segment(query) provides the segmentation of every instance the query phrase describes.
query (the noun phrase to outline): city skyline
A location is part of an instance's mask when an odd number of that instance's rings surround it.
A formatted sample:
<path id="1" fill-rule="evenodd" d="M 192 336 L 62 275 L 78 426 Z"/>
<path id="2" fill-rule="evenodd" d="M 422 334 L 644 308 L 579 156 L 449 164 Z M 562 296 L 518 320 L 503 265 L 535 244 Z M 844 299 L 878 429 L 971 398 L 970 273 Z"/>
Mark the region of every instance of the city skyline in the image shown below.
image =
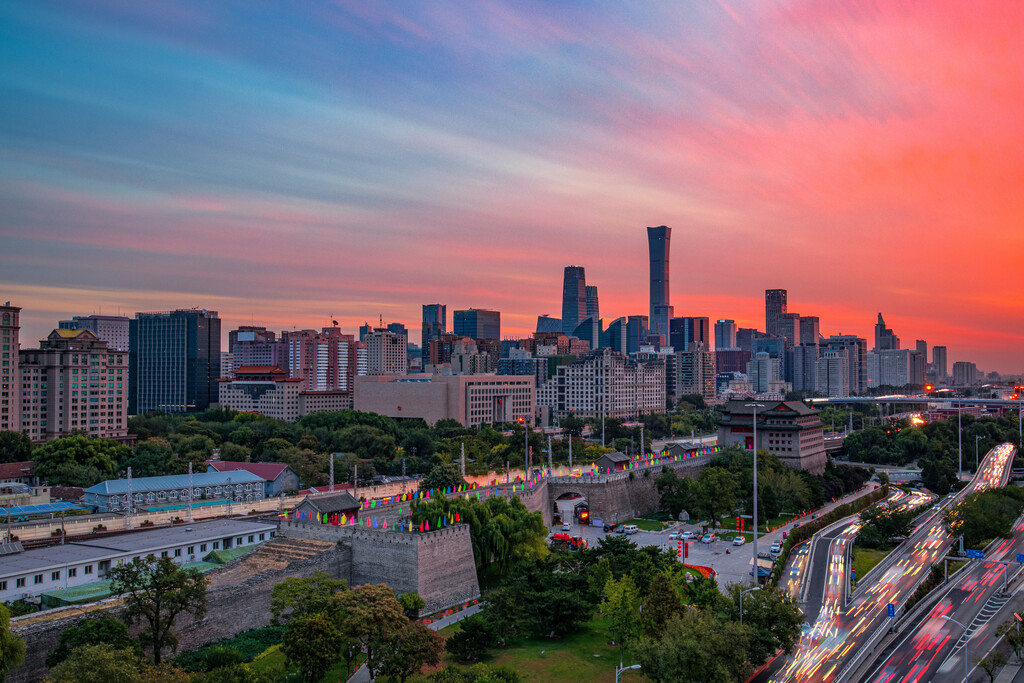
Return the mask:
<path id="1" fill-rule="evenodd" d="M 405 5 L 253 10 L 247 4 L 8 4 L 0 9 L 0 97 L 7 104 L 0 133 L 0 297 L 22 307 L 22 346 L 34 345 L 70 315 L 200 307 L 220 311 L 226 329 L 253 322 L 275 329 L 317 328 L 338 320 L 348 333 L 379 316 L 416 328 L 424 302 L 501 311 L 503 336 L 526 335 L 542 312 L 559 316 L 562 268 L 578 263 L 600 290 L 604 320 L 648 313 L 649 271 L 645 226 L 674 228 L 670 299 L 677 315 L 735 319 L 737 327 L 763 327 L 765 288 L 787 288 L 791 310 L 821 318 L 821 333 L 870 337 L 879 310 L 899 337 L 948 347 L 950 364 L 963 359 L 1008 374 L 1023 370 L 1024 298 L 1013 286 L 1024 211 L 1016 189 L 1024 175 L 1024 149 L 1016 129 L 1024 116 L 1024 58 L 1017 48 L 1024 8 L 1007 3 L 867 8 L 805 4 L 732 6 L 726 3 L 661 8 Z"/>

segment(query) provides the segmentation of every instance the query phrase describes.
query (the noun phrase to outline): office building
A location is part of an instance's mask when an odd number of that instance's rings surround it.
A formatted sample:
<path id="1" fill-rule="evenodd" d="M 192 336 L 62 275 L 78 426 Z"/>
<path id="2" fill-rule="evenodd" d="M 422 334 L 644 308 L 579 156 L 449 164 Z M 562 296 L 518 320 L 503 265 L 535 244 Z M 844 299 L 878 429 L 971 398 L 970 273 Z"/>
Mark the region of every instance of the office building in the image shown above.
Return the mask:
<path id="1" fill-rule="evenodd" d="M 847 348 L 836 350 L 824 350 L 816 364 L 816 391 L 820 396 L 832 398 L 848 397 L 850 393 L 849 373 L 850 367 Z"/>
<path id="2" fill-rule="evenodd" d="M 578 266 L 565 266 L 563 276 L 563 285 L 561 330 L 564 335 L 571 336 L 576 328 L 587 316 L 587 292 L 584 267 Z"/>
<path id="3" fill-rule="evenodd" d="M 466 336 L 476 339 L 489 339 L 500 340 L 500 312 L 491 310 L 470 308 L 466 310 L 455 310 L 454 315 L 454 334 L 461 336 Z"/>
<path id="4" fill-rule="evenodd" d="M 754 353 L 754 340 L 770 336 L 763 332 L 752 328 L 737 328 L 736 336 L 737 342 L 737 347 L 751 355 Z"/>
<path id="5" fill-rule="evenodd" d="M 539 386 L 548 380 L 548 365 L 550 358 L 546 357 L 532 357 L 526 350 L 518 350 L 506 358 L 499 359 L 497 375 L 505 376 L 509 375 L 518 376 L 532 376 L 535 381 L 535 386 Z"/>
<path id="6" fill-rule="evenodd" d="M 745 373 L 746 369 L 746 365 L 751 356 L 750 352 L 739 349 L 723 349 L 715 351 L 716 367 L 718 373 Z"/>
<path id="7" fill-rule="evenodd" d="M 975 363 L 969 362 L 959 361 L 953 363 L 952 372 L 953 386 L 966 387 L 975 385 L 980 380 L 977 368 Z"/>
<path id="8" fill-rule="evenodd" d="M 779 360 L 779 380 L 791 381 L 791 374 L 788 370 L 787 359 L 787 342 L 785 338 L 779 337 L 774 337 L 765 335 L 754 339 L 751 359 L 755 358 L 757 354 L 763 352 L 768 354 L 770 358 Z"/>
<path id="9" fill-rule="evenodd" d="M 629 354 L 633 354 L 639 351 L 643 339 L 647 332 L 649 324 L 649 320 L 648 316 L 637 315 L 627 316 L 626 331 L 627 338 L 626 341 L 627 346 L 626 351 Z"/>
<path id="10" fill-rule="evenodd" d="M 220 355 L 220 367 L 219 378 L 221 379 L 230 377 L 234 369 L 233 359 L 234 354 L 223 350 Z"/>
<path id="11" fill-rule="evenodd" d="M 0 307 L 0 431 L 20 431 L 21 418 L 19 358 L 20 332 L 20 307 L 12 306 L 9 301 Z"/>
<path id="12" fill-rule="evenodd" d="M 675 317 L 670 320 L 670 331 L 668 343 L 676 350 L 687 350 L 692 343 L 702 343 L 707 350 L 712 346 L 709 331 L 709 317 Z"/>
<path id="13" fill-rule="evenodd" d="M 232 370 L 245 366 L 275 366 L 287 369 L 290 367 L 289 358 L 289 345 L 282 340 L 268 339 L 249 339 L 245 337 L 254 336 L 251 332 L 240 332 L 236 330 L 243 338 L 235 340 L 230 353 Z M 301 332 L 292 332 L 293 335 L 301 335 Z M 267 336 L 274 337 L 273 332 Z M 312 331 L 307 331 L 311 334 L 316 334 Z"/>
<path id="14" fill-rule="evenodd" d="M 923 387 L 926 382 L 926 355 L 918 351 L 910 351 L 909 356 L 910 365 L 909 372 L 909 384 L 914 386 Z"/>
<path id="15" fill-rule="evenodd" d="M 849 366 L 848 375 L 851 395 L 864 393 L 868 387 L 867 372 L 868 368 L 867 361 L 867 340 L 856 335 L 831 335 L 825 342 L 825 346 L 831 350 L 839 350 L 846 349 Z"/>
<path id="16" fill-rule="evenodd" d="M 945 381 L 948 375 L 947 350 L 947 346 L 933 346 L 932 353 L 932 362 L 937 381 L 941 383 Z"/>
<path id="17" fill-rule="evenodd" d="M 327 410 L 334 411 L 352 408 L 352 395 L 350 389 L 303 390 L 308 384 L 306 379 L 289 377 L 286 371 L 278 367 L 243 366 L 234 370 L 234 377 L 219 381 L 219 406 L 241 412 L 256 413 L 288 422 L 294 422 L 307 414 Z"/>
<path id="18" fill-rule="evenodd" d="M 249 366 L 276 366 L 286 369 L 290 378 L 302 380 L 297 388 L 301 391 L 338 391 L 351 392 L 353 376 L 367 373 L 365 345 L 355 341 L 354 335 L 344 334 L 338 326 L 322 328 L 318 331 L 309 329 L 283 332 L 281 346 L 284 350 L 284 360 L 276 362 L 252 362 Z M 257 349 L 259 342 L 239 342 L 236 346 L 235 368 L 240 368 L 238 353 L 250 344 Z M 271 357 L 280 358 L 280 352 L 275 352 Z"/>
<path id="19" fill-rule="evenodd" d="M 228 353 L 233 353 L 236 346 L 239 342 L 246 343 L 253 343 L 274 342 L 278 339 L 276 333 L 262 326 L 241 326 L 233 330 L 229 331 L 228 348 Z"/>
<path id="20" fill-rule="evenodd" d="M 129 363 L 129 415 L 139 415 L 150 411 L 179 412 L 206 409 L 218 399 L 217 381 L 220 373 L 220 350 L 221 322 L 216 312 L 203 309 L 181 309 L 167 312 L 137 313 L 130 322 Z"/>
<path id="21" fill-rule="evenodd" d="M 746 373 L 755 393 L 767 393 L 774 384 L 784 381 L 780 359 L 772 357 L 766 352 L 761 351 L 756 353 L 747 364 Z"/>
<path id="22" fill-rule="evenodd" d="M 721 319 L 716 321 L 714 330 L 715 338 L 715 350 L 730 350 L 737 349 L 737 330 L 735 320 Z"/>
<path id="23" fill-rule="evenodd" d="M 433 340 L 438 338 L 447 331 L 446 310 L 446 305 L 439 304 L 422 305 L 421 342 L 421 347 L 420 351 L 422 360 L 421 367 L 425 369 L 430 363 L 430 345 Z"/>
<path id="24" fill-rule="evenodd" d="M 70 320 L 59 321 L 58 329 L 69 329 L 88 330 L 95 334 L 98 339 L 107 342 L 109 350 L 129 351 L 129 318 L 125 316 L 90 315 L 88 316 L 75 316 Z"/>
<path id="25" fill-rule="evenodd" d="M 586 285 L 586 316 L 594 318 L 596 320 L 600 320 L 598 293 L 598 289 L 596 286 Z"/>
<path id="26" fill-rule="evenodd" d="M 670 302 L 670 290 L 669 281 L 671 228 L 665 226 L 647 227 L 650 267 L 650 296 L 649 329 L 651 333 L 661 336 L 663 344 L 668 343 L 669 333 L 669 321 L 674 316 Z"/>
<path id="27" fill-rule="evenodd" d="M 711 351 L 707 343 L 702 341 L 691 343 L 686 351 L 676 351 L 674 368 L 675 376 L 674 396 L 676 400 L 685 395 L 701 395 L 706 402 L 712 401 L 717 397 L 716 386 L 716 379 L 715 352 Z"/>
<path id="28" fill-rule="evenodd" d="M 801 316 L 799 320 L 799 340 L 798 344 L 805 345 L 818 345 L 820 337 L 819 320 L 818 316 Z"/>
<path id="29" fill-rule="evenodd" d="M 795 346 L 787 352 L 787 365 L 790 369 L 790 380 L 794 391 L 813 392 L 818 391 L 819 348 L 817 344 L 801 345 Z"/>
<path id="30" fill-rule="evenodd" d="M 485 424 L 516 423 L 520 417 L 533 424 L 534 418 L 536 387 L 534 376 L 485 375 L 423 375 L 400 377 L 369 376 L 356 378 L 354 408 L 395 418 L 421 418 L 430 425 L 442 419 L 453 419 L 467 427 L 476 427 Z"/>
<path id="31" fill-rule="evenodd" d="M 599 321 L 595 318 L 591 317 L 587 317 L 576 327 L 571 336 L 587 343 L 589 350 L 598 348 L 600 339 L 600 332 Z"/>
<path id="32" fill-rule="evenodd" d="M 609 348 L 616 352 L 628 353 L 628 343 L 627 339 L 628 327 L 627 318 L 621 317 L 610 323 L 605 331 L 601 332 L 600 337 L 599 347 L 604 348 Z"/>
<path id="33" fill-rule="evenodd" d="M 479 349 L 476 341 L 470 338 L 463 338 L 454 345 L 449 361 L 448 368 L 451 374 L 458 374 L 473 375 L 494 373 L 494 368 L 491 361 L 491 354 L 486 351 Z M 444 366 L 433 366 L 433 371 L 437 372 Z"/>
<path id="34" fill-rule="evenodd" d="M 875 351 L 895 350 L 900 349 L 900 340 L 891 329 L 887 328 L 881 313 L 879 313 L 877 322 L 875 326 Z"/>
<path id="35" fill-rule="evenodd" d="M 928 351 L 928 345 L 926 340 L 915 340 L 915 346 L 916 352 L 920 354 L 924 359 L 927 365 Z"/>
<path id="36" fill-rule="evenodd" d="M 649 413 L 664 413 L 666 408 L 666 384 L 665 365 L 663 361 L 632 362 L 625 355 L 606 349 L 598 349 L 567 365 L 558 365 L 555 375 L 537 390 L 537 405 L 548 407 L 554 417 L 574 416 L 584 418 L 589 417 L 632 418 Z"/>
<path id="37" fill-rule="evenodd" d="M 764 407 L 752 407 L 747 405 L 748 401 L 730 401 L 720 409 L 720 416 L 718 420 L 718 444 L 725 447 L 737 445 L 748 450 L 766 450 L 793 469 L 803 469 L 815 474 L 821 474 L 825 471 L 826 458 L 820 412 L 800 401 L 764 401 Z M 757 424 L 755 445 L 753 420 L 755 409 Z"/>
<path id="38" fill-rule="evenodd" d="M 765 300 L 766 322 L 765 332 L 769 335 L 776 336 L 781 336 L 780 327 L 781 316 L 787 313 L 787 290 L 783 289 L 765 289 Z"/>
<path id="39" fill-rule="evenodd" d="M 37 348 L 20 350 L 21 431 L 38 443 L 80 432 L 96 437 L 122 441 L 128 438 L 127 423 L 128 351 L 109 349 L 106 341 L 100 340 L 92 331 L 75 329 L 56 329 Z"/>
<path id="40" fill-rule="evenodd" d="M 367 368 L 366 374 L 371 376 L 392 375 L 405 375 L 407 371 L 407 339 L 405 335 L 396 333 L 386 328 L 376 328 L 363 339 L 366 346 Z M 456 312 L 456 324 L 458 325 L 458 312 Z"/>
<path id="41" fill-rule="evenodd" d="M 800 315 L 795 313 L 783 313 L 778 318 L 777 322 L 778 336 L 782 337 L 785 341 L 787 346 L 793 346 L 799 343 L 800 335 Z"/>
<path id="42" fill-rule="evenodd" d="M 909 384 L 911 375 L 910 353 L 909 349 L 887 349 L 868 352 L 867 357 L 868 368 L 867 373 L 868 387 L 888 386 L 896 388 L 901 388 Z"/>
<path id="43" fill-rule="evenodd" d="M 562 323 L 561 319 L 551 317 L 547 315 L 540 315 L 537 320 L 536 331 L 538 333 L 560 333 L 562 330 Z"/>

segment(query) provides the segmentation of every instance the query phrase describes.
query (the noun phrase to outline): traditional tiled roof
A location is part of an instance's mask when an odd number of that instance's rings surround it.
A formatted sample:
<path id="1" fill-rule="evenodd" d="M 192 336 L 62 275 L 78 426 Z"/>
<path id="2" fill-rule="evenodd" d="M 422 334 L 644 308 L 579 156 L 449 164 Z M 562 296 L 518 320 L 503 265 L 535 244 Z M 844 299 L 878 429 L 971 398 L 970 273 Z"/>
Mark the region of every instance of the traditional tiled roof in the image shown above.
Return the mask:
<path id="1" fill-rule="evenodd" d="M 34 468 L 35 461 L 23 461 L 25 462 L 4 463 L 0 465 L 0 479 L 11 479 L 28 477 L 32 476 Z"/>

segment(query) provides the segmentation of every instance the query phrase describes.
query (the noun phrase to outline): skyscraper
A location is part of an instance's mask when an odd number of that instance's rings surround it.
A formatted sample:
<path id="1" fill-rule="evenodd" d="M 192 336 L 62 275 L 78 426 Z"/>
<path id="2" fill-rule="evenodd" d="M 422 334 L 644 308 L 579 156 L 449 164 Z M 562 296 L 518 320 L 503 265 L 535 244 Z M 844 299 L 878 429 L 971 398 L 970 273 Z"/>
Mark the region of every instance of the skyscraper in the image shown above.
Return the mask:
<path id="1" fill-rule="evenodd" d="M 921 354 L 924 360 L 926 364 L 928 355 L 927 350 L 928 348 L 927 341 L 918 339 L 915 343 L 917 353 Z"/>
<path id="2" fill-rule="evenodd" d="M 565 266 L 563 275 L 562 320 L 561 330 L 564 335 L 571 336 L 576 327 L 587 317 L 587 288 L 585 282 L 585 268 L 581 266 Z"/>
<path id="3" fill-rule="evenodd" d="M 233 353 L 238 342 L 276 342 L 276 333 L 262 326 L 241 326 L 236 329 L 229 331 L 228 344 L 228 352 Z"/>
<path id="4" fill-rule="evenodd" d="M 0 361 L 0 431 L 20 431 L 20 410 L 19 339 L 20 326 L 19 321 L 20 307 L 12 306 L 9 301 L 0 307 L 0 345 L 2 361 Z"/>
<path id="5" fill-rule="evenodd" d="M 466 336 L 476 339 L 489 339 L 500 340 L 500 312 L 491 310 L 470 308 L 465 310 L 455 310 L 454 315 L 454 334 L 461 336 Z"/>
<path id="6" fill-rule="evenodd" d="M 59 329 L 69 329 L 88 330 L 92 332 L 100 339 L 107 342 L 109 349 L 114 350 L 128 351 L 129 341 L 129 318 L 125 316 L 91 315 L 87 316 L 75 316 L 70 320 L 59 321 Z"/>
<path id="7" fill-rule="evenodd" d="M 627 338 L 626 345 L 626 353 L 631 354 L 639 352 L 642 340 L 646 333 L 649 325 L 649 317 L 640 315 L 627 316 L 626 331 Z"/>
<path id="8" fill-rule="evenodd" d="M 661 335 L 665 343 L 669 338 L 669 322 L 673 315 L 672 307 L 669 302 L 670 298 L 669 276 L 671 227 L 663 226 L 657 227 L 647 227 L 650 265 L 650 331 L 655 334 Z"/>
<path id="9" fill-rule="evenodd" d="M 270 356 L 271 360 L 281 357 L 282 362 L 267 364 L 276 365 L 287 370 L 289 377 L 301 380 L 300 390 L 313 392 L 340 391 L 352 392 L 353 387 L 353 377 L 359 374 L 365 374 L 365 366 L 360 373 L 359 363 L 361 350 L 365 360 L 365 349 L 362 343 L 356 341 L 353 335 L 343 333 L 339 327 L 325 327 L 318 332 L 312 329 L 284 332 L 280 343 L 283 353 L 277 350 Z M 240 342 L 236 348 L 236 367 L 261 365 L 251 361 L 259 359 L 255 354 L 245 362 L 239 363 L 238 354 L 244 350 L 248 343 Z"/>
<path id="10" fill-rule="evenodd" d="M 735 320 L 721 319 L 715 323 L 714 334 L 715 332 L 715 350 L 731 350 L 737 348 L 736 329 Z"/>
<path id="11" fill-rule="evenodd" d="M 388 375 L 405 375 L 408 367 L 407 352 L 407 338 L 405 334 L 398 333 L 386 328 L 375 328 L 370 334 L 365 337 L 367 364 L 367 375 L 371 376 Z"/>
<path id="12" fill-rule="evenodd" d="M 867 340 L 853 335 L 840 335 L 831 335 L 826 342 L 828 348 L 832 350 L 839 350 L 846 349 L 849 366 L 848 377 L 850 394 L 862 393 L 868 389 L 867 374 Z"/>
<path id="13" fill-rule="evenodd" d="M 430 342 L 446 332 L 446 305 L 439 304 L 422 305 L 421 351 L 422 367 L 424 368 L 429 364 L 430 352 Z"/>
<path id="14" fill-rule="evenodd" d="M 561 325 L 561 319 L 551 317 L 545 314 L 538 316 L 536 328 L 536 333 L 560 333 L 562 328 Z"/>
<path id="15" fill-rule="evenodd" d="M 819 323 L 819 318 L 816 316 L 801 316 L 799 322 L 799 329 L 800 335 L 798 343 L 804 345 L 818 345 L 820 336 Z"/>
<path id="16" fill-rule="evenodd" d="M 900 340 L 891 329 L 887 328 L 881 313 L 879 313 L 875 330 L 875 351 L 892 350 L 896 350 L 900 349 Z"/>
<path id="17" fill-rule="evenodd" d="M 193 309 L 181 309 L 169 312 L 137 313 L 129 325 L 129 414 L 140 415 L 152 410 L 167 412 L 179 412 L 208 409 L 210 404 L 218 400 L 218 381 L 220 369 L 221 322 L 216 311 Z"/>
<path id="18" fill-rule="evenodd" d="M 947 357 L 947 346 L 933 346 L 932 353 L 933 364 L 937 382 L 944 382 L 948 372 Z"/>
<path id="19" fill-rule="evenodd" d="M 599 309 L 598 292 L 597 286 L 586 285 L 585 289 L 586 293 L 586 313 L 587 317 L 592 317 L 596 320 L 600 319 Z"/>
<path id="20" fill-rule="evenodd" d="M 787 313 L 780 314 L 777 322 L 778 328 L 778 335 L 784 338 L 788 346 L 793 346 L 800 343 L 800 330 L 801 316 L 796 313 Z"/>
<path id="21" fill-rule="evenodd" d="M 783 289 L 765 289 L 765 298 L 766 324 L 765 330 L 767 334 L 775 336 L 782 336 L 779 329 L 782 315 L 787 313 L 787 290 Z"/>
<path id="22" fill-rule="evenodd" d="M 689 350 L 689 344 L 696 342 L 704 343 L 704 349 L 710 349 L 709 322 L 709 317 L 673 317 L 670 321 L 669 329 L 670 333 L 669 342 L 676 352 Z"/>

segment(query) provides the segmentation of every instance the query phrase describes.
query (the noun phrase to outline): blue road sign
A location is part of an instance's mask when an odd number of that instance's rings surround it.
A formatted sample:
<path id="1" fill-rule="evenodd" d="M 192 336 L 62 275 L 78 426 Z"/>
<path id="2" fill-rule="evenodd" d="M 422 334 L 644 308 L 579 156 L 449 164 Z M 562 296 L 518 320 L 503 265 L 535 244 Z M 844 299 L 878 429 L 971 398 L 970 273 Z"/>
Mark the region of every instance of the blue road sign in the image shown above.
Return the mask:
<path id="1" fill-rule="evenodd" d="M 895 608 L 896 608 L 895 604 L 891 603 L 890 602 L 887 606 L 887 616 L 890 617 L 895 617 Z"/>
<path id="2" fill-rule="evenodd" d="M 968 549 L 964 552 L 967 558 L 976 559 L 984 559 L 984 551 Z"/>
<path id="3" fill-rule="evenodd" d="M 852 579 L 856 580 L 856 571 L 855 569 L 851 569 L 851 575 Z"/>
<path id="4" fill-rule="evenodd" d="M 1024 554 L 1022 554 L 1018 553 L 1017 555 L 1016 553 L 1016 562 L 1020 563 L 1024 563 Z"/>

